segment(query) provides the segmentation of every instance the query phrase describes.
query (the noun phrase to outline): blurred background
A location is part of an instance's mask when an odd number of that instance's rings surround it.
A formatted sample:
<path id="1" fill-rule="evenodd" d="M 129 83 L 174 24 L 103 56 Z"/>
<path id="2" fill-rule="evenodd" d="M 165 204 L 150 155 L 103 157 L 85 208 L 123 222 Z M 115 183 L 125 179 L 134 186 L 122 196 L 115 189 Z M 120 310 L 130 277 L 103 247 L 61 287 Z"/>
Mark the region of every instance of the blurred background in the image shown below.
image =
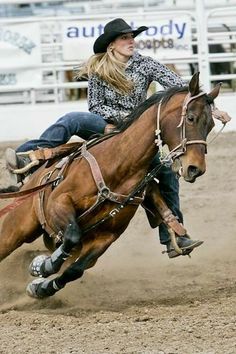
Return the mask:
<path id="1" fill-rule="evenodd" d="M 136 48 L 142 54 L 151 56 L 170 67 L 188 81 L 194 72 L 200 71 L 200 79 L 204 90 L 208 91 L 218 82 L 222 82 L 221 94 L 216 103 L 220 109 L 225 110 L 234 118 L 236 97 L 236 0 L 118 0 L 114 1 L 102 0 L 74 1 L 0 0 L 0 141 L 22 140 L 38 137 L 43 130 L 65 113 L 71 111 L 87 111 L 87 81 L 74 81 L 76 67 L 92 54 L 93 41 L 103 32 L 104 25 L 113 18 L 122 17 L 134 28 L 144 24 L 150 28 L 136 38 Z M 236 119 L 232 119 L 225 130 L 236 130 Z M 150 94 L 161 88 L 156 84 L 152 84 L 149 91 Z"/>

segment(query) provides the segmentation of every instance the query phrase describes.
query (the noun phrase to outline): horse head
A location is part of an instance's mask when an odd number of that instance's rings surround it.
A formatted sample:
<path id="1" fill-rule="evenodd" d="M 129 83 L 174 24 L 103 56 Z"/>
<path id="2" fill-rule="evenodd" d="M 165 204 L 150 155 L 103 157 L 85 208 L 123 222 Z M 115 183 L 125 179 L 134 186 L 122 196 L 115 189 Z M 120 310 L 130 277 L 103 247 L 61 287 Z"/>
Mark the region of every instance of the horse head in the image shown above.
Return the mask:
<path id="1" fill-rule="evenodd" d="M 178 102 L 181 104 L 181 115 L 175 115 L 174 119 L 169 119 L 169 127 L 167 128 L 175 132 L 172 137 L 167 143 L 171 152 L 172 157 L 174 161 L 172 167 L 174 171 L 179 173 L 185 180 L 191 183 L 195 181 L 197 177 L 203 174 L 206 170 L 205 155 L 207 151 L 207 147 L 206 138 L 214 126 L 214 122 L 212 116 L 212 111 L 211 106 L 215 98 L 218 96 L 220 88 L 220 83 L 208 94 L 207 94 L 200 90 L 199 81 L 199 73 L 195 73 L 190 81 L 187 94 L 184 98 L 181 94 Z M 172 127 L 174 123 L 176 127 Z M 165 131 L 168 131 L 166 127 Z"/>

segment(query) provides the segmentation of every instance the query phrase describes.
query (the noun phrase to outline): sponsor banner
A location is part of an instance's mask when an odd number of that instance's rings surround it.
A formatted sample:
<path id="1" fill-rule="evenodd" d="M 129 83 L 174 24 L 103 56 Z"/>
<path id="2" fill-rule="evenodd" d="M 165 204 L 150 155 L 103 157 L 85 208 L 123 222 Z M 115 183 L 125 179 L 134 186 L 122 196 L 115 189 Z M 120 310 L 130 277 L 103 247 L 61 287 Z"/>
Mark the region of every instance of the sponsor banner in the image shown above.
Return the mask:
<path id="1" fill-rule="evenodd" d="M 41 77 L 41 70 L 39 68 L 41 64 L 40 26 L 36 23 L 28 24 L 9 24 L 0 26 L 0 53 L 1 51 L 0 60 L 0 86 L 40 84 L 42 80 Z"/>
<path id="2" fill-rule="evenodd" d="M 40 69 L 38 69 L 28 70 L 23 68 L 21 69 L 11 69 L 13 70 L 5 69 L 0 70 L 0 87 L 5 86 L 16 86 L 30 86 L 41 85 L 42 81 L 42 73 Z"/>
<path id="3" fill-rule="evenodd" d="M 131 21 L 127 20 L 126 22 L 134 29 L 143 25 L 149 27 L 148 31 L 143 32 L 135 38 L 136 48 L 141 54 L 151 56 L 158 59 L 178 58 L 192 54 L 191 43 L 191 20 L 189 16 L 174 15 L 176 16 L 162 16 L 157 19 L 150 19 Z M 65 61 L 78 60 L 86 60 L 89 56 L 93 54 L 93 46 L 95 39 L 103 33 L 104 26 L 109 21 L 106 19 L 104 20 L 79 20 L 75 22 L 64 22 L 62 26 L 63 48 L 63 58 Z"/>

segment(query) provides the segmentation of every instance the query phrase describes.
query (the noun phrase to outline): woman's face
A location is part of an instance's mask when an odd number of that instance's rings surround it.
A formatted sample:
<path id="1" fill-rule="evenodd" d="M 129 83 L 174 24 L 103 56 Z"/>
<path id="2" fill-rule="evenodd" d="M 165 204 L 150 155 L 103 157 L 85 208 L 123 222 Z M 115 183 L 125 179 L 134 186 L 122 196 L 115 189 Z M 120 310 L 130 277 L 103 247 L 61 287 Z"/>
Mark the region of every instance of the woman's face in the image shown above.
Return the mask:
<path id="1" fill-rule="evenodd" d="M 119 60 L 125 62 L 127 62 L 129 58 L 133 55 L 135 47 L 134 44 L 134 39 L 132 31 L 131 33 L 129 33 L 121 35 L 118 37 L 111 43 L 109 47 L 112 51 L 115 57 Z"/>

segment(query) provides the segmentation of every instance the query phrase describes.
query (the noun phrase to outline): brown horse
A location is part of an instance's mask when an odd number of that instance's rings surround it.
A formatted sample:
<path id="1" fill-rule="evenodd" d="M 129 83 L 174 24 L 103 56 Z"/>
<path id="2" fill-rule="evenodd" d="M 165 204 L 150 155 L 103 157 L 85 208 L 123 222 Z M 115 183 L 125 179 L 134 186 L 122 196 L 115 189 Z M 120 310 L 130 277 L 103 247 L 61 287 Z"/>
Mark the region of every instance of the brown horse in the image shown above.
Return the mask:
<path id="1" fill-rule="evenodd" d="M 32 263 L 30 267 L 32 275 L 42 277 L 31 282 L 27 289 L 30 295 L 39 298 L 50 296 L 54 294 L 68 283 L 82 276 L 84 271 L 95 264 L 97 260 L 116 239 L 124 232 L 142 200 L 145 186 L 142 182 L 148 175 L 150 162 L 157 152 L 162 140 L 164 144 L 168 145 L 175 166 L 186 181 L 192 182 L 205 172 L 206 137 L 214 125 L 211 110 L 211 105 L 219 92 L 219 86 L 215 87 L 209 95 L 199 90 L 199 75 L 195 74 L 192 78 L 188 87 L 174 88 L 153 95 L 138 108 L 120 128 L 119 132 L 87 149 L 83 147 L 82 156 L 77 154 L 67 166 L 62 179 L 57 185 L 47 187 L 44 192 L 40 192 L 41 198 L 35 195 L 10 212 L 4 220 L 0 237 L 0 261 L 25 242 L 30 243 L 44 233 L 57 235 L 56 250 L 52 246 L 51 238 L 46 238 L 46 244 L 53 252 L 51 256 L 38 256 Z M 36 186 L 46 181 L 49 175 L 53 178 L 55 174 L 55 164 L 49 167 L 42 166 L 31 177 L 22 190 Z M 66 267 L 62 274 L 52 279 L 44 279 L 58 272 L 66 259 Z M 155 202 L 155 191 L 151 199 Z M 43 204 L 44 208 L 39 207 Z"/>

